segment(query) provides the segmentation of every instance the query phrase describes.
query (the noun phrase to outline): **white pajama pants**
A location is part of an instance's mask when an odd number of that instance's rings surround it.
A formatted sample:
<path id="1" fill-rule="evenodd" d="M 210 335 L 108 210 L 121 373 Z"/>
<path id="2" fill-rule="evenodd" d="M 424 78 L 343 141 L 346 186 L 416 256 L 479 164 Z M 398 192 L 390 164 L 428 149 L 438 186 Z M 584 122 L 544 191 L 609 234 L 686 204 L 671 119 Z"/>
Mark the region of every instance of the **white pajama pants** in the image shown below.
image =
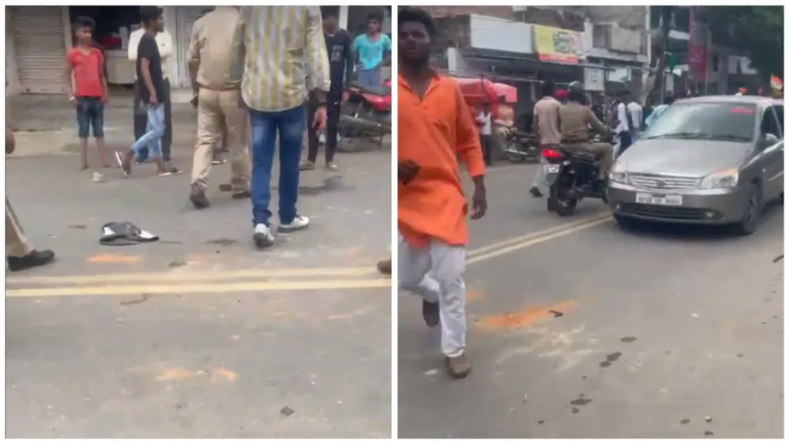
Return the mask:
<path id="1" fill-rule="evenodd" d="M 466 246 L 451 246 L 436 240 L 431 240 L 428 246 L 418 249 L 411 248 L 400 235 L 399 237 L 398 256 L 398 272 L 399 288 L 417 294 L 425 301 L 432 303 L 439 303 L 441 330 L 441 350 L 446 357 L 455 357 L 463 355 L 466 345 L 465 285 L 461 276 L 465 270 Z"/>

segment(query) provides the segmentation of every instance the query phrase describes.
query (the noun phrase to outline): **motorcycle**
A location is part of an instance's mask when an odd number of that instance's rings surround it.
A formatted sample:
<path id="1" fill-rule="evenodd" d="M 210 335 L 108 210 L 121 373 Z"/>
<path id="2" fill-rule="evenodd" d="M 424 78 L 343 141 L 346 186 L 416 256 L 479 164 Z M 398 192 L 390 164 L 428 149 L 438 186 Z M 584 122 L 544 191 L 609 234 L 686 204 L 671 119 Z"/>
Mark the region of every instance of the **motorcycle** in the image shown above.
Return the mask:
<path id="1" fill-rule="evenodd" d="M 505 141 L 506 147 L 504 151 L 507 155 L 511 163 L 538 162 L 537 140 L 531 134 L 522 132 L 515 129 L 509 129 Z"/>
<path id="2" fill-rule="evenodd" d="M 607 204 L 607 194 L 608 180 L 602 180 L 598 178 L 600 163 L 595 154 L 583 152 L 571 152 L 563 149 L 561 145 L 542 147 L 542 154 L 546 161 L 543 167 L 546 174 L 546 181 L 549 186 L 549 195 L 547 201 L 547 210 L 556 213 L 561 216 L 569 216 L 573 214 L 579 201 L 585 198 L 592 198 L 601 199 Z M 604 142 L 612 144 L 611 139 Z"/>
<path id="3" fill-rule="evenodd" d="M 366 135 L 379 137 L 380 144 L 384 135 L 391 133 L 391 88 L 389 82 L 379 88 L 352 83 L 345 91 L 346 98 L 341 105 L 339 124 L 339 135 L 343 138 L 366 136 Z M 337 148 L 341 151 L 348 151 L 348 147 L 343 150 L 339 144 Z"/>

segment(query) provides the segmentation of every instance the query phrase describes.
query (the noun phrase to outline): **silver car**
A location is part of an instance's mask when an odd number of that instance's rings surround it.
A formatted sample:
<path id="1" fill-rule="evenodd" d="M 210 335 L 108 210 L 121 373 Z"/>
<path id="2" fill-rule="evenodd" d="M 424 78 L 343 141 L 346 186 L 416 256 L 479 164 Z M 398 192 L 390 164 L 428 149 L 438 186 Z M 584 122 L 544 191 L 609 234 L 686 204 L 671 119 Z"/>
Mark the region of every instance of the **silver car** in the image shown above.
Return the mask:
<path id="1" fill-rule="evenodd" d="M 746 96 L 707 96 L 678 101 L 671 105 L 633 145 L 615 161 L 610 173 L 608 200 L 617 222 L 624 226 L 635 219 L 702 224 L 735 224 L 742 234 L 754 233 L 765 204 L 773 200 L 783 200 L 784 149 L 783 136 L 784 128 L 783 101 L 769 98 Z"/>

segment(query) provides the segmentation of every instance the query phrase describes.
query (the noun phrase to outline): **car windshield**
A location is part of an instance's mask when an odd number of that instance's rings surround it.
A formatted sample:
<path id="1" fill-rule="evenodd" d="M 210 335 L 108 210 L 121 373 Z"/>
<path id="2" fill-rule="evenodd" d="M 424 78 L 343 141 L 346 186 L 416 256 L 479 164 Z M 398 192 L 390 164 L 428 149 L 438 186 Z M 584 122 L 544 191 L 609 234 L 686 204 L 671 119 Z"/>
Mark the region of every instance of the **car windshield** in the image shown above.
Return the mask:
<path id="1" fill-rule="evenodd" d="M 751 142 L 754 138 L 754 133 L 756 113 L 756 106 L 751 104 L 733 103 L 677 103 L 669 107 L 649 128 L 643 135 L 643 139 L 683 139 L 716 140 L 742 142 Z"/>

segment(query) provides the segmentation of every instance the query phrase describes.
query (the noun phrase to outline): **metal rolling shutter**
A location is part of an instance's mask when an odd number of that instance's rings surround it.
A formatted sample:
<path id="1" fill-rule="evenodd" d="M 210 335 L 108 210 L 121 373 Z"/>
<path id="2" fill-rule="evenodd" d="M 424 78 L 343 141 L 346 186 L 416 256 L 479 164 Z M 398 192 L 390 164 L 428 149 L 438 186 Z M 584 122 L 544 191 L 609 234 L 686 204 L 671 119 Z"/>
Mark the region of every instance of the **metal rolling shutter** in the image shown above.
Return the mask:
<path id="1" fill-rule="evenodd" d="M 11 14 L 12 37 L 14 42 L 20 82 L 22 92 L 29 93 L 58 94 L 65 94 L 65 84 L 64 69 L 66 50 L 66 31 L 64 27 L 62 6 L 15 6 L 8 9 Z"/>
<path id="2" fill-rule="evenodd" d="M 190 86 L 189 72 L 187 66 L 187 56 L 191 35 L 193 25 L 203 10 L 209 8 L 208 6 L 176 6 L 176 25 L 177 29 L 173 36 L 176 55 L 176 61 L 178 65 L 178 82 L 174 86 L 185 88 Z"/>

